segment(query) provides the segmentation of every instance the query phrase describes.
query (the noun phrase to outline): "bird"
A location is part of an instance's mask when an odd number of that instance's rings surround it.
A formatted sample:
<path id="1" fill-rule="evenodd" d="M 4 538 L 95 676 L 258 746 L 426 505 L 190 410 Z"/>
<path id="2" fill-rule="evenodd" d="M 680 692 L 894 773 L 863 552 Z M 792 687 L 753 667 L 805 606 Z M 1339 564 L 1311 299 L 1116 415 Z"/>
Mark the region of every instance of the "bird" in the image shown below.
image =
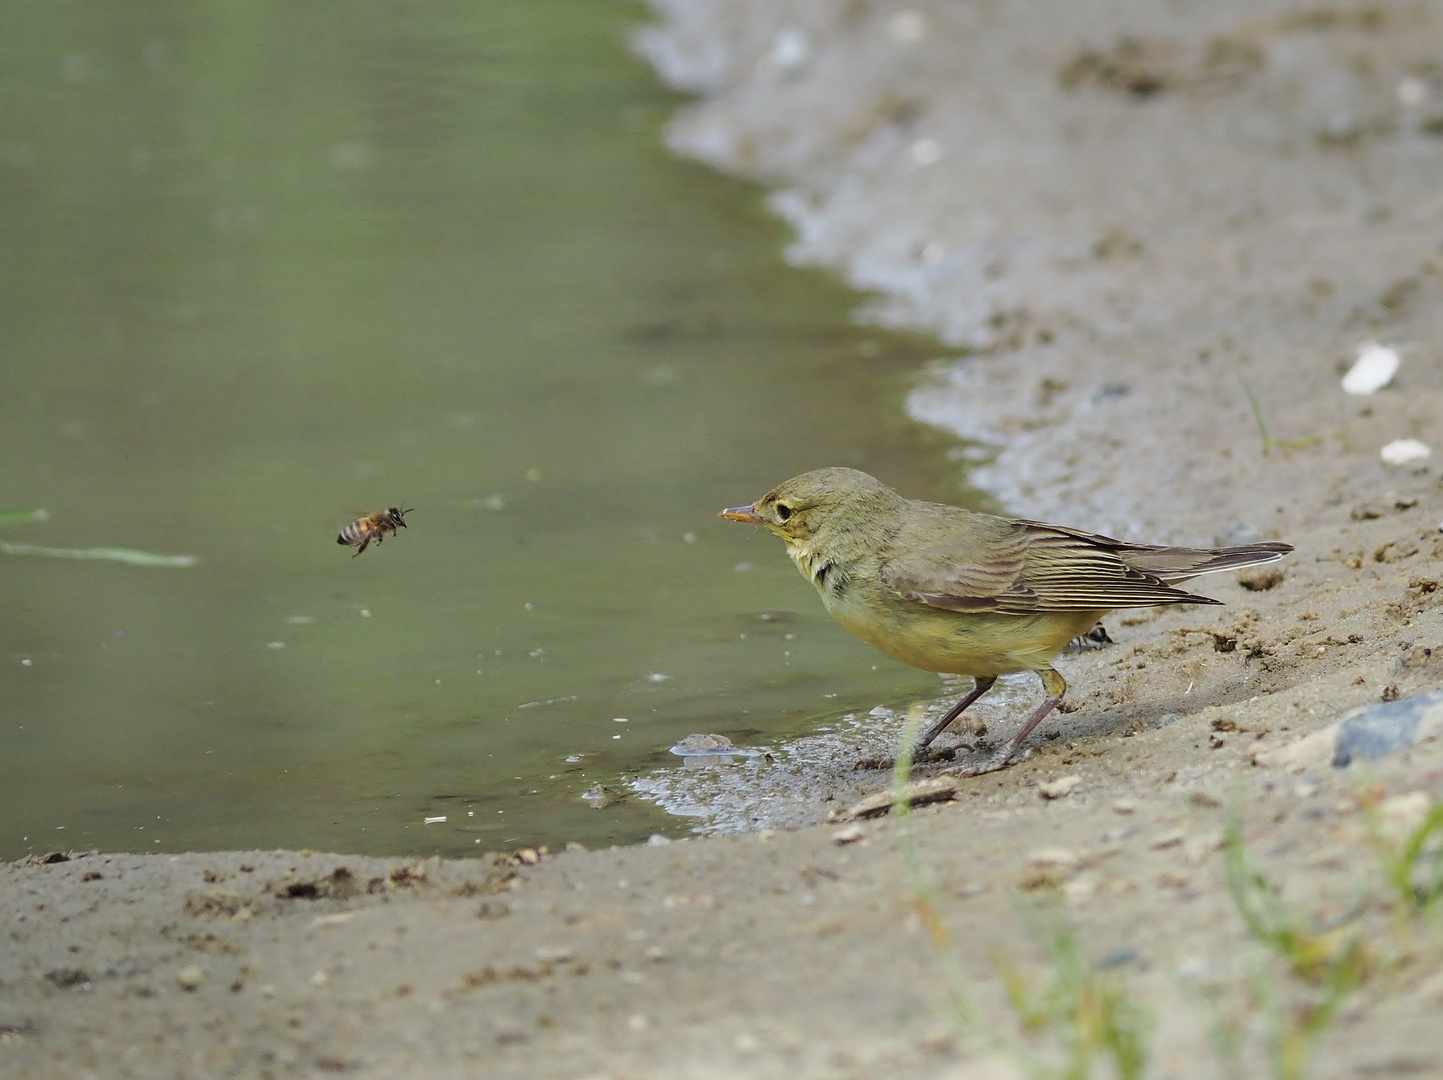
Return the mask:
<path id="1" fill-rule="evenodd" d="M 1051 663 L 1073 639 L 1089 631 L 1109 610 L 1179 604 L 1212 605 L 1222 602 L 1176 587 L 1197 576 L 1277 561 L 1294 549 L 1287 543 L 1271 541 L 1219 548 L 1142 545 L 1046 522 L 1002 517 L 944 504 L 908 499 L 866 472 L 832 466 L 807 472 L 782 482 L 750 505 L 723 508 L 720 518 L 759 525 L 781 538 L 793 563 L 816 588 L 828 613 L 847 630 L 885 654 L 925 671 L 972 676 L 974 688 L 922 733 L 914 749 L 916 758 L 1004 674 L 1029 671 L 1039 674 L 1045 698 L 1008 744 L 981 763 L 954 770 L 972 776 L 1001 769 L 1012 761 L 1027 738 L 1063 699 L 1068 685 Z"/>

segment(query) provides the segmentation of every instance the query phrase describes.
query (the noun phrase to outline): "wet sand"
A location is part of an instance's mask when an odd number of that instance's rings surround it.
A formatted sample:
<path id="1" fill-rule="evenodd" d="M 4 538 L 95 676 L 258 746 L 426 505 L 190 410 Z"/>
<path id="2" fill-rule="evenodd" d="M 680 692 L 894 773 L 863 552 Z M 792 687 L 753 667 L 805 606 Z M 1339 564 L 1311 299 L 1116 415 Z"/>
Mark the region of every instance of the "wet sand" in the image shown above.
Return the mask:
<path id="1" fill-rule="evenodd" d="M 956 798 L 911 816 L 912 857 L 896 819 L 826 826 L 827 813 L 889 783 L 886 773 L 836 768 L 827 780 L 772 792 L 760 765 L 745 765 L 758 832 L 625 849 L 417 864 L 298 852 L 87 856 L 0 867 L 6 936 L 0 982 L 0 1074 L 125 1076 L 1002 1077 L 1019 1074 L 948 1016 L 943 960 L 954 959 L 985 1028 L 1021 1043 L 997 973 L 998 956 L 1040 983 L 1048 972 L 1018 900 L 1052 898 L 1075 927 L 1085 955 L 1127 980 L 1157 1016 L 1153 1076 L 1219 1076 L 1199 995 L 1258 1017 L 1244 990 L 1253 952 L 1226 890 L 1219 841 L 1229 807 L 1241 809 L 1250 850 L 1309 926 L 1356 928 L 1376 961 L 1319 1046 L 1314 1076 L 1443 1075 L 1433 1024 L 1443 997 L 1436 935 L 1401 936 L 1382 887 L 1364 806 L 1415 791 L 1443 795 L 1443 749 L 1436 740 L 1350 769 L 1268 755 L 1366 705 L 1443 687 L 1443 496 L 1436 460 L 1390 468 L 1379 450 L 1406 437 L 1443 449 L 1443 68 L 1443 15 L 1426 5 L 873 4 L 656 2 L 662 20 L 640 43 L 665 77 L 700 94 L 668 131 L 674 148 L 766 183 L 799 234 L 791 258 L 832 267 L 872 293 L 864 317 L 937 333 L 947 346 L 908 400 L 912 415 L 968 438 L 974 476 L 1006 510 L 1148 541 L 1225 542 L 1277 536 L 1297 545 L 1279 577 L 1210 578 L 1201 587 L 1227 607 L 1116 615 L 1106 622 L 1116 645 L 1063 660 L 1072 709 L 1045 725 L 1030 761 L 960 785 Z M 1397 346 L 1402 362 L 1394 383 L 1368 398 L 1344 395 L 1339 379 L 1368 339 Z M 852 746 L 888 745 L 901 719 L 878 715 Z M 1016 698 L 978 710 L 994 736 L 1016 720 Z M 1262 1020 L 1255 1020 L 1244 1075 L 1263 1074 Z M 1065 796 L 1044 798 L 1041 785 L 1076 776 Z M 1423 799 L 1381 803 L 1405 818 Z"/>

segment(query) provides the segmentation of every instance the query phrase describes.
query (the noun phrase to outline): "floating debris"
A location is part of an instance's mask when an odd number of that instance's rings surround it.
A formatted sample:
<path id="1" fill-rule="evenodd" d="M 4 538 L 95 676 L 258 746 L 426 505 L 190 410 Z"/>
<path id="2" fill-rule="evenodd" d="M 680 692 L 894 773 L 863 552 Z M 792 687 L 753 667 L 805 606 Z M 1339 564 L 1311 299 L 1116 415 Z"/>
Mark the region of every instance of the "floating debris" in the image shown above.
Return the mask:
<path id="1" fill-rule="evenodd" d="M 1401 439 L 1390 442 L 1381 449 L 1380 456 L 1383 463 L 1392 466 L 1399 466 L 1416 463 L 1428 460 L 1431 455 L 1431 447 L 1415 439 Z"/>
<path id="2" fill-rule="evenodd" d="M 671 748 L 670 752 L 683 758 L 686 767 L 696 767 L 703 764 L 731 765 L 736 757 L 756 757 L 761 755 L 762 751 L 754 749 L 736 747 L 728 737 L 714 734 L 690 734 Z"/>
<path id="3" fill-rule="evenodd" d="M 9 511 L 0 511 L 0 526 L 43 522 L 49 519 L 49 513 L 43 509 L 35 509 L 33 510 Z"/>
<path id="4" fill-rule="evenodd" d="M 625 794 L 598 781 L 580 797 L 595 809 L 604 809 L 616 804 L 625 798 Z"/>
<path id="5" fill-rule="evenodd" d="M 1360 346 L 1357 360 L 1342 380 L 1342 389 L 1351 396 L 1369 396 L 1387 386 L 1393 379 L 1399 367 L 1400 359 L 1396 349 L 1373 342 L 1368 342 Z"/>
<path id="6" fill-rule="evenodd" d="M 0 540 L 0 553 L 17 556 L 29 555 L 68 559 L 85 559 L 114 561 L 136 566 L 182 568 L 195 566 L 199 561 L 196 556 L 188 555 L 173 556 L 156 554 L 132 549 L 104 547 L 81 549 L 65 549 L 26 544 L 15 544 Z"/>

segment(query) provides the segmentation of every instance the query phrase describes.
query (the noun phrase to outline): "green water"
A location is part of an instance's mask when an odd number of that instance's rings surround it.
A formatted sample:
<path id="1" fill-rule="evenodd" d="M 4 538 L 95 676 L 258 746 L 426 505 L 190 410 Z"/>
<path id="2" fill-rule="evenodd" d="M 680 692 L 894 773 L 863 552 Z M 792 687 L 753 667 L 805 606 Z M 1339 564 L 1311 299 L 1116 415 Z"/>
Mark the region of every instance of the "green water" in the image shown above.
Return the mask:
<path id="1" fill-rule="evenodd" d="M 85 3 L 8 4 L 0 57 L 0 433 L 0 510 L 45 507 L 49 521 L 3 527 L 4 540 L 57 547 L 121 546 L 199 558 L 191 570 L 0 556 L 0 855 L 66 848 L 169 850 L 288 846 L 384 853 L 461 852 L 526 843 L 620 842 L 685 825 L 635 801 L 599 812 L 579 798 L 592 783 L 671 761 L 665 749 L 688 732 L 719 732 L 741 742 L 772 741 L 848 711 L 932 691 L 936 681 L 879 657 L 829 623 L 774 539 L 714 517 L 795 472 L 827 463 L 867 467 L 914 494 L 950 497 L 941 447 L 901 418 L 900 395 L 933 346 L 848 324 L 858 298 L 827 277 L 783 266 L 784 233 L 752 189 L 664 155 L 658 129 L 676 102 L 621 45 L 641 10 L 595 0 L 371 4 Z M 399 502 L 414 508 L 408 530 L 356 559 L 333 538 L 353 516 Z"/>

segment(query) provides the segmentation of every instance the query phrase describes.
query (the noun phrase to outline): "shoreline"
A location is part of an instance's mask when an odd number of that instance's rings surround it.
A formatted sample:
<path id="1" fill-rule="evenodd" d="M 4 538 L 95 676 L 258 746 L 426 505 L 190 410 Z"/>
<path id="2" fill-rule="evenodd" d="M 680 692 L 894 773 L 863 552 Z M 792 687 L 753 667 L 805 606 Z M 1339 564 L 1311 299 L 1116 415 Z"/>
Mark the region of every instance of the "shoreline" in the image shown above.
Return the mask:
<path id="1" fill-rule="evenodd" d="M 638 46 L 670 83 L 699 94 L 668 127 L 672 149 L 764 183 L 799 235 L 789 260 L 832 268 L 872 295 L 861 317 L 939 335 L 952 355 L 919 380 L 908 413 L 974 442 L 971 478 L 1011 512 L 1152 542 L 1224 543 L 1279 536 L 1298 547 L 1269 585 L 1222 575 L 1206 585 L 1223 609 L 1124 612 L 1107 620 L 1115 646 L 1064 659 L 1072 711 L 1047 724 L 1031 760 L 963 783 L 954 802 L 915 810 L 903 835 L 895 818 L 824 828 L 828 812 L 891 781 L 883 772 L 839 774 L 757 832 L 602 850 L 414 861 L 302 852 L 84 855 L 0 866 L 0 897 L 13 918 L 0 990 L 0 1062 L 6 1075 L 190 1076 L 843 1077 L 873 1075 L 998 1080 L 1021 1073 L 947 1019 L 943 951 L 951 950 L 988 1025 L 1013 1031 L 995 957 L 1041 980 L 1047 969 L 1015 897 L 1051 897 L 1091 957 L 1124 956 L 1118 971 L 1157 1015 L 1159 1076 L 1216 1076 L 1205 1024 L 1182 982 L 1237 995 L 1248 940 L 1231 905 L 1218 847 L 1233 809 L 1287 903 L 1317 922 L 1339 917 L 1378 874 L 1368 830 L 1370 799 L 1443 797 L 1443 748 L 1436 739 L 1348 771 L 1289 752 L 1354 709 L 1443 687 L 1443 493 L 1436 465 L 1385 467 L 1378 449 L 1397 437 L 1443 445 L 1443 129 L 1443 74 L 1423 62 L 1443 49 L 1443 18 L 1425 8 L 1085 5 L 918 4 L 902 9 L 802 1 L 652 0 L 662 22 L 637 34 Z M 1427 950 L 1361 989 L 1318 1053 L 1318 1076 L 1443 1068 L 1427 1037 L 1443 993 L 1443 965 Z M 1344 395 L 1338 381 L 1365 340 L 1396 344 L 1403 360 L 1394 384 L 1365 399 Z M 977 709 L 994 732 L 1017 719 L 1012 696 Z M 1372 904 L 1355 921 L 1368 934 L 1388 926 L 1389 909 Z M 931 883 L 927 909 L 910 881 L 918 871 Z M 769 799 L 762 774 L 738 799 Z"/>

